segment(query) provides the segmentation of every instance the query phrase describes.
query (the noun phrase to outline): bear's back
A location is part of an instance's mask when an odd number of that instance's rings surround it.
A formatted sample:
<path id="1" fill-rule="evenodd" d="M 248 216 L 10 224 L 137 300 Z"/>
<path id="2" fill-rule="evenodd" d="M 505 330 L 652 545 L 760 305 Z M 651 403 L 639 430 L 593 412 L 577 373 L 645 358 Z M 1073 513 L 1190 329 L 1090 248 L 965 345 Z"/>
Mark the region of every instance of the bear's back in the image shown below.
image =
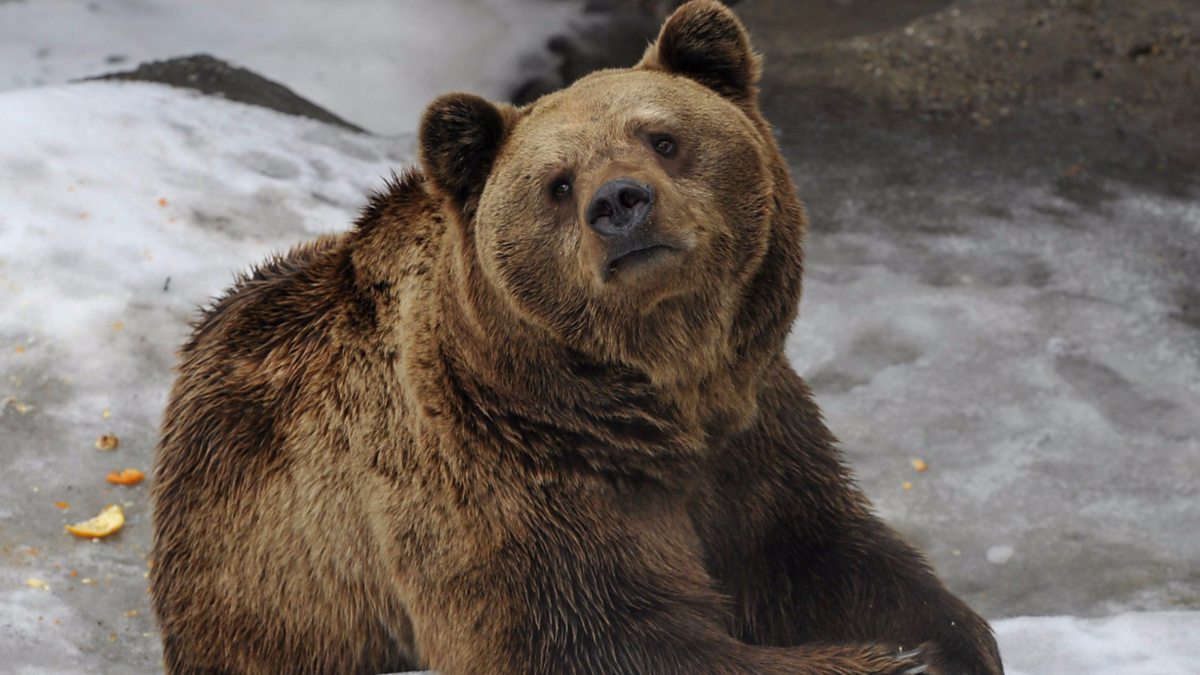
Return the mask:
<path id="1" fill-rule="evenodd" d="M 170 395 L 157 454 L 154 490 L 155 534 L 152 591 L 160 622 L 173 631 L 200 632 L 192 637 L 221 653 L 244 635 L 303 636 L 313 643 L 314 668 L 338 672 L 395 667 L 396 645 L 372 651 L 382 662 L 324 661 L 328 656 L 360 653 L 356 642 L 376 629 L 377 615 L 339 612 L 344 603 L 364 608 L 385 592 L 383 570 L 365 524 L 373 481 L 363 477 L 382 472 L 371 452 L 355 453 L 352 448 L 375 450 L 407 444 L 396 430 L 409 417 L 401 410 L 409 400 L 397 372 L 410 319 L 395 316 L 425 303 L 442 225 L 437 203 L 425 192 L 419 174 L 408 174 L 374 197 L 353 231 L 316 240 L 270 259 L 242 277 L 204 313 L 181 352 L 178 376 Z M 324 584 L 309 584 L 315 569 L 331 574 Z M 397 626 L 405 622 L 399 606 L 386 609 Z M 345 625 L 332 626 L 330 617 L 336 614 Z"/>
<path id="2" fill-rule="evenodd" d="M 325 424 L 347 423 L 334 400 L 349 386 L 377 388 L 386 362 L 394 362 L 413 322 L 411 309 L 428 303 L 440 232 L 444 228 L 438 202 L 426 192 L 420 173 L 410 172 L 391 181 L 385 191 L 375 194 L 352 231 L 319 238 L 266 261 L 241 278 L 206 310 L 180 352 L 178 375 L 168 402 L 157 459 L 157 494 L 171 493 L 171 499 L 159 501 L 160 519 L 172 518 L 172 509 L 181 507 L 180 493 L 213 494 L 212 483 L 223 485 L 222 494 L 290 461 L 287 455 L 299 430 L 292 428 L 303 418 L 324 407 Z M 384 392 L 358 392 L 350 395 L 374 398 Z"/>

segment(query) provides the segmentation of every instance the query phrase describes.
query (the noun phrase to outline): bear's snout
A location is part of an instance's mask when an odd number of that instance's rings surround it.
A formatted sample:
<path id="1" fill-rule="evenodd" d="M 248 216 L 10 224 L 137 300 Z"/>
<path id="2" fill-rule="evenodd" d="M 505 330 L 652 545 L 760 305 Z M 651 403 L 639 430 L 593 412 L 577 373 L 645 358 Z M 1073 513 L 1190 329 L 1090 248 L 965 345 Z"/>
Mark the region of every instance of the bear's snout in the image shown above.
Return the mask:
<path id="1" fill-rule="evenodd" d="M 656 192 L 650 184 L 626 177 L 607 181 L 595 192 L 585 214 L 585 220 L 598 237 L 602 252 L 599 262 L 599 278 L 606 283 L 619 271 L 635 267 L 646 267 L 651 263 L 663 261 L 684 249 L 682 245 L 668 240 L 652 225 L 650 217 L 655 204 Z"/>
<path id="2" fill-rule="evenodd" d="M 599 234 L 605 238 L 612 238 L 636 236 L 647 220 L 653 207 L 655 195 L 651 185 L 628 178 L 618 178 L 604 183 L 594 194 L 586 212 L 586 222 Z"/>

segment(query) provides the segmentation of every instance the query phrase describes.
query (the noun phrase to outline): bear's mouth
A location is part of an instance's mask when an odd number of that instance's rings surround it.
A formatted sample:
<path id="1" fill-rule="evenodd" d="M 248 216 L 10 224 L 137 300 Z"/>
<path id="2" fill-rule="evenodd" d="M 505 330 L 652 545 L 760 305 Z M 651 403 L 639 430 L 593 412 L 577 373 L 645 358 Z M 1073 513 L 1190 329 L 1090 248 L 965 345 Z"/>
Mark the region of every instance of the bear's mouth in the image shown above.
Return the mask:
<path id="1" fill-rule="evenodd" d="M 628 248 L 622 247 L 610 252 L 602 271 L 602 279 L 607 282 L 615 275 L 633 268 L 657 262 L 677 252 L 679 248 L 666 243 L 656 242 L 647 242 Z"/>

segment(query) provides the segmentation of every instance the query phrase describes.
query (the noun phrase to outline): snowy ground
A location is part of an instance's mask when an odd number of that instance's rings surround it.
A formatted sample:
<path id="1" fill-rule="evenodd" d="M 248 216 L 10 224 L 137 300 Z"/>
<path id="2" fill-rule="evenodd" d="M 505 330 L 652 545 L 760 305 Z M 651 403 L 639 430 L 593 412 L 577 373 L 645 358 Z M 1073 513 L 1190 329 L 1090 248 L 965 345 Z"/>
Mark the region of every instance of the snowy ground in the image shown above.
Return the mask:
<path id="1" fill-rule="evenodd" d="M 928 552 L 949 585 L 995 621 L 1009 672 L 1165 675 L 1200 672 L 1200 494 L 1200 270 L 1180 263 L 1196 258 L 1200 213 L 1195 199 L 1153 193 L 1070 166 L 1051 176 L 1007 174 L 973 158 L 942 159 L 943 149 L 912 143 L 852 149 L 777 121 L 813 218 L 805 299 L 787 353 L 810 382 L 880 512 Z M 156 673 L 160 654 L 143 587 L 149 528 L 145 485 L 121 489 L 104 482 L 105 473 L 127 466 L 148 470 L 175 354 L 198 307 L 264 254 L 348 225 L 369 189 L 413 157 L 408 135 L 368 136 L 158 85 L 110 82 L 27 88 L 117 68 L 103 58 L 111 52 L 137 59 L 206 51 L 254 67 L 373 130 L 407 131 L 427 99 L 448 88 L 466 88 L 501 97 L 523 51 L 565 16 L 529 27 L 534 37 L 502 38 L 523 21 L 498 2 L 469 2 L 467 17 L 508 16 L 499 28 L 465 22 L 462 40 L 489 46 L 474 62 L 418 65 L 426 80 L 395 80 L 395 88 L 362 86 L 406 75 L 402 65 L 438 50 L 446 36 L 431 29 L 433 0 L 408 3 L 413 13 L 390 24 L 384 2 L 341 3 L 362 13 L 321 14 L 335 3 L 292 3 L 300 23 L 359 29 L 363 61 L 324 42 L 302 54 L 295 46 L 316 38 L 299 26 L 254 30 L 259 3 L 106 2 L 0 1 L 0 90 L 0 133 L 0 459 L 0 663 L 19 673 Z M 123 533 L 98 544 L 72 538 L 61 529 L 112 502 L 125 503 L 129 521 Z M 45 36 L 61 33 L 52 15 L 88 22 L 38 58 Z M 391 25 L 414 28 L 411 51 L 389 51 Z M 96 451 L 92 442 L 106 432 L 122 439 L 116 451 Z M 1032 614 L 1109 618 L 1003 618 Z M 909 460 L 920 457 L 929 469 L 917 473 Z"/>
<path id="2" fill-rule="evenodd" d="M 112 672 L 153 671 L 160 651 L 144 593 L 149 524 L 145 484 L 130 489 L 106 484 L 105 473 L 127 467 L 149 470 L 158 421 L 172 377 L 175 350 L 198 308 L 252 262 L 317 234 L 346 228 L 369 188 L 380 186 L 390 167 L 402 167 L 411 157 L 408 140 L 369 138 L 319 123 L 153 84 L 89 83 L 0 94 L 0 402 L 0 445 L 6 466 L 0 484 L 0 661 L 44 668 L 46 672 L 95 672 L 94 663 L 112 664 Z M 112 501 L 125 503 L 129 523 L 115 538 L 96 544 L 66 535 L 62 524 L 87 518 Z M 106 432 L 118 435 L 121 447 L 110 453 L 94 449 L 94 440 Z M 47 581 L 50 591 L 26 587 L 29 578 Z"/>
<path id="3" fill-rule="evenodd" d="M 28 0 L 0 3 L 0 90 L 53 84 L 129 68 L 143 61 L 202 53 L 211 54 L 288 85 L 301 96 L 337 112 L 350 121 L 380 134 L 413 130 L 426 103 L 444 91 L 467 90 L 502 99 L 510 95 L 520 70 L 540 67 L 546 38 L 581 16 L 581 1 L 513 0 L 231 0 L 90 0 Z"/>
<path id="4" fill-rule="evenodd" d="M 785 140 L 807 145 L 795 169 L 801 195 L 809 197 L 814 219 L 804 301 L 787 352 L 812 384 L 831 425 L 881 512 L 928 552 L 947 581 L 989 616 L 1065 613 L 1099 617 L 1128 609 L 1200 609 L 1200 313 L 1200 206 L 1195 199 L 1156 194 L 1076 167 L 1024 169 L 1027 176 L 923 142 L 879 140 L 866 161 L 843 143 L 831 151 L 784 132 Z M 916 472 L 909 463 L 919 457 L 928 471 Z"/>
<path id="5" fill-rule="evenodd" d="M 1104 619 L 1080 619 L 1068 617 L 1021 617 L 994 622 L 1008 675 L 1194 675 L 1200 668 L 1200 612 L 1150 612 L 1123 614 Z"/>

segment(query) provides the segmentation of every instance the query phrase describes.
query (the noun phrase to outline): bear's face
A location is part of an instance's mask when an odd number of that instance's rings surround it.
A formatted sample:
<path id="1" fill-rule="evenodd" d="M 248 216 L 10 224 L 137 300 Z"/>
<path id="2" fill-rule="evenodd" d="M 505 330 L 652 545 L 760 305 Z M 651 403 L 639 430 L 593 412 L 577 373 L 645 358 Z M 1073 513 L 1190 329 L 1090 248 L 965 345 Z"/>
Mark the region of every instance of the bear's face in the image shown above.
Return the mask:
<path id="1" fill-rule="evenodd" d="M 692 2 L 675 14 L 638 67 L 597 72 L 522 109 L 494 105 L 471 95 L 451 95 L 433 103 L 422 125 L 422 154 L 427 174 L 461 211 L 461 220 L 483 278 L 523 320 L 544 328 L 570 346 L 600 357 L 642 364 L 688 350 L 711 349 L 728 333 L 741 299 L 769 244 L 773 182 L 767 153 L 774 151 L 748 113 L 754 112 L 758 62 L 739 23 L 716 2 Z"/>
<path id="2" fill-rule="evenodd" d="M 691 81 L 644 69 L 598 73 L 533 105 L 515 124 L 498 156 L 480 198 L 475 223 L 480 261 L 488 278 L 529 318 L 562 333 L 586 323 L 585 317 L 602 317 L 601 326 L 633 322 L 655 313 L 657 306 L 672 299 L 689 304 L 717 301 L 741 285 L 757 259 L 767 223 L 767 198 L 770 186 L 760 154 L 760 138 L 747 117 L 732 104 Z"/>

